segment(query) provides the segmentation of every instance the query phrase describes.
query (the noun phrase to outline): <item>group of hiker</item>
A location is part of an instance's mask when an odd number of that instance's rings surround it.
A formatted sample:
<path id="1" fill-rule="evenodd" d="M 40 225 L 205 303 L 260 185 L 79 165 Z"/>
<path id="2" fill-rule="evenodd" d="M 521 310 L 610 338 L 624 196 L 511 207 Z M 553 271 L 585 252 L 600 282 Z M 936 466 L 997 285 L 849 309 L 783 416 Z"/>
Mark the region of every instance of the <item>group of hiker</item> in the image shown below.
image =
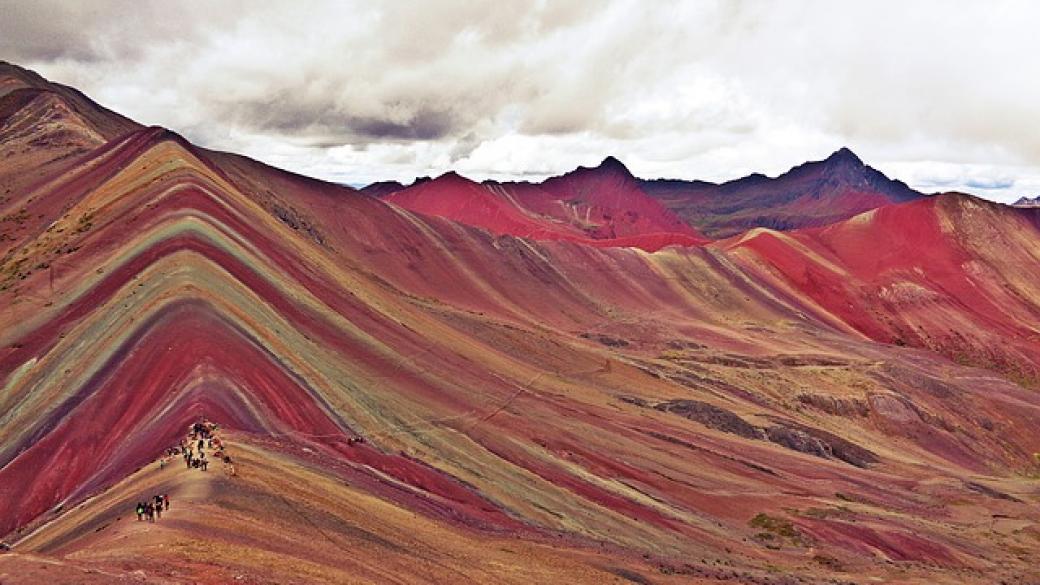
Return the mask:
<path id="1" fill-rule="evenodd" d="M 142 521 L 145 517 L 149 522 L 153 522 L 157 519 L 161 519 L 162 512 L 169 509 L 170 503 L 168 494 L 157 494 L 150 500 L 143 502 L 138 502 L 136 508 L 137 520 Z"/>
<path id="2" fill-rule="evenodd" d="M 195 468 L 204 471 L 208 470 L 209 458 L 208 460 L 204 449 L 207 445 L 211 450 L 214 446 L 213 439 L 197 439 L 197 445 L 193 439 L 187 446 L 182 443 L 180 451 L 182 453 L 187 469 Z"/>
<path id="3" fill-rule="evenodd" d="M 222 462 L 225 475 L 235 476 L 235 470 L 231 458 L 226 452 L 224 443 L 216 434 L 219 428 L 217 424 L 204 419 L 189 425 L 186 437 L 180 441 L 178 445 L 168 448 L 159 461 L 160 470 L 164 469 L 174 456 L 181 455 L 185 462 L 187 469 L 196 469 L 207 471 L 211 459 L 216 459 Z M 151 499 L 138 503 L 135 509 L 139 522 L 146 518 L 150 523 L 160 518 L 163 511 L 169 509 L 169 498 L 167 494 L 156 495 Z M 208 457 L 206 453 L 207 448 L 213 456 Z"/>
<path id="4" fill-rule="evenodd" d="M 173 456 L 181 455 L 187 469 L 198 469 L 202 471 L 207 471 L 211 460 L 216 459 L 222 463 L 225 474 L 231 476 L 235 475 L 234 467 L 230 456 L 226 453 L 224 444 L 220 438 L 216 436 L 216 432 L 219 428 L 218 424 L 203 420 L 189 425 L 187 436 L 176 446 L 169 448 L 160 460 L 160 470 L 166 467 Z M 207 457 L 207 448 L 212 453 L 212 457 Z"/>

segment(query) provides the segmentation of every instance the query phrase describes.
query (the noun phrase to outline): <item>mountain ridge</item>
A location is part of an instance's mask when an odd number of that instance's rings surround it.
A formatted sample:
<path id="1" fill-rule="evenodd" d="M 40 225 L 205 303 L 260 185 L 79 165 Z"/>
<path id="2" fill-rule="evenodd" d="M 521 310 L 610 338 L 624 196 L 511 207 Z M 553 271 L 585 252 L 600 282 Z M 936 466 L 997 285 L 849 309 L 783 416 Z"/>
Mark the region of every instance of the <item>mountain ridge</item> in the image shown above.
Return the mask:
<path id="1" fill-rule="evenodd" d="M 847 147 L 842 147 L 823 160 L 803 163 L 775 177 L 757 173 L 722 183 L 676 179 L 644 179 L 635 177 L 619 159 L 610 155 L 594 166 L 580 166 L 573 170 L 538 182 L 486 180 L 482 184 L 526 192 L 533 191 L 535 185 L 550 190 L 562 187 L 564 198 L 574 197 L 575 193 L 595 194 L 596 188 L 580 183 L 602 183 L 604 177 L 611 176 L 623 193 L 634 202 L 647 195 L 659 201 L 665 208 L 697 233 L 721 239 L 752 228 L 763 227 L 785 230 L 829 224 L 880 206 L 914 200 L 925 195 L 867 165 Z M 378 197 L 390 196 L 424 181 L 417 180 L 411 186 L 391 181 L 375 184 L 365 191 Z M 455 213 L 451 219 L 484 227 L 492 225 L 486 218 L 469 218 Z M 662 219 L 657 225 L 668 231 L 684 232 L 672 219 Z M 620 202 L 615 200 L 610 207 L 621 208 Z"/>
<path id="2" fill-rule="evenodd" d="M 489 181 L 478 183 L 451 171 L 432 179 L 418 180 L 411 185 L 384 195 L 383 200 L 411 211 L 445 218 L 488 230 L 496 234 L 520 236 L 536 239 L 578 241 L 601 246 L 632 246 L 654 251 L 665 245 L 699 245 L 707 240 L 639 190 L 635 179 L 620 162 L 609 163 L 609 159 L 599 166 L 577 170 L 574 175 L 548 179 L 540 183 L 504 183 Z"/>
<path id="3" fill-rule="evenodd" d="M 763 227 L 785 230 L 824 225 L 885 205 L 913 200 L 925 196 L 900 181 L 891 179 L 865 163 L 848 148 L 842 147 L 823 160 L 803 163 L 775 177 L 754 173 L 745 177 L 717 184 L 700 181 L 687 182 L 672 180 L 643 180 L 644 189 L 686 220 L 712 237 L 728 237 L 750 228 Z"/>

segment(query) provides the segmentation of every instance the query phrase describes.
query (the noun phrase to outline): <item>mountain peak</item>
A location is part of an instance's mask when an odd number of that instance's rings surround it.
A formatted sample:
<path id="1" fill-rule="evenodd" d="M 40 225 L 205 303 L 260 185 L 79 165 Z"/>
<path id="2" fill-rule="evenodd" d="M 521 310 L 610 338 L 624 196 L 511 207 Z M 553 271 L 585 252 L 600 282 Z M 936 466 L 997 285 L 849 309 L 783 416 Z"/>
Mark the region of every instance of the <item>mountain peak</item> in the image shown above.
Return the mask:
<path id="1" fill-rule="evenodd" d="M 1026 207 L 1031 208 L 1040 207 L 1040 196 L 1036 196 L 1031 198 L 1027 196 L 1022 196 L 1016 201 L 1011 204 L 1012 206 L 1017 207 Z"/>
<path id="2" fill-rule="evenodd" d="M 431 176 L 417 177 L 412 184 L 404 187 L 401 191 L 414 187 L 425 186 L 435 186 L 439 188 L 459 189 L 478 185 L 480 184 L 460 174 L 453 170 L 450 170 L 436 176 Z"/>
<path id="3" fill-rule="evenodd" d="M 843 146 L 828 157 L 827 156 L 826 162 L 837 163 L 843 163 L 859 165 L 864 165 L 863 161 L 852 151 L 848 148 Z"/>
<path id="4" fill-rule="evenodd" d="M 596 166 L 591 168 L 596 170 L 611 171 L 619 172 L 631 176 L 631 173 L 627 167 L 618 159 L 611 155 L 605 158 Z"/>
<path id="5" fill-rule="evenodd" d="M 29 77 L 30 76 L 43 79 L 39 75 L 34 72 L 4 60 L 0 60 L 0 74 L 16 75 Z"/>
<path id="6" fill-rule="evenodd" d="M 433 181 L 441 183 L 445 183 L 449 184 L 460 183 L 475 184 L 475 181 L 461 175 L 454 170 L 449 170 L 434 178 Z"/>
<path id="7" fill-rule="evenodd" d="M 35 72 L 6 61 L 0 60 L 0 95 L 5 94 L 19 87 L 29 87 L 41 89 L 51 89 L 51 83 L 47 80 Z"/>

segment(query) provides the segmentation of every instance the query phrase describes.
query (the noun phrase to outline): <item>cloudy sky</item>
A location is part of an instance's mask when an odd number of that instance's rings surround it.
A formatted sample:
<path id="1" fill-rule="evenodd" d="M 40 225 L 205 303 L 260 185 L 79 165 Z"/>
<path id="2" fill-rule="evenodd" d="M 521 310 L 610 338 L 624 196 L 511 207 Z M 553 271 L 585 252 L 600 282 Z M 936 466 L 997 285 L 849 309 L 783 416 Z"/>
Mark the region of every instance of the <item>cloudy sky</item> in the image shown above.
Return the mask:
<path id="1" fill-rule="evenodd" d="M 540 177 L 616 155 L 638 175 L 727 180 L 758 171 L 773 175 L 847 145 L 869 163 L 926 191 L 963 190 L 1001 201 L 1040 193 L 1040 4 L 1032 2 L 656 1 L 464 1 L 192 2 L 0 0 L 0 58 L 34 69 L 50 79 L 80 88 L 98 101 L 141 122 L 166 126 L 205 146 L 239 152 L 297 172 L 351 184 L 435 174 L 453 168 L 472 178 Z"/>

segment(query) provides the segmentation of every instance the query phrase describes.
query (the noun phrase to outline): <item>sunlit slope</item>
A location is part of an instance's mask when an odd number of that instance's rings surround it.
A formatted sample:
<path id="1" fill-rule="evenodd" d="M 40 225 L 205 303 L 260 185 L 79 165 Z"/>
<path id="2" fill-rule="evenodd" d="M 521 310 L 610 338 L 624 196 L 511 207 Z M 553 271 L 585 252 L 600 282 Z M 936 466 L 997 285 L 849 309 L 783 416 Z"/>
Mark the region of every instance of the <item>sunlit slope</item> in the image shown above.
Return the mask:
<path id="1" fill-rule="evenodd" d="M 928 348 L 959 362 L 994 369 L 1035 387 L 1040 366 L 1040 267 L 1040 216 L 1033 210 L 1012 208 L 958 194 L 947 194 L 912 203 L 881 208 L 828 227 L 785 234 L 759 230 L 740 236 L 723 245 L 744 265 L 752 268 L 761 280 L 774 283 L 816 303 L 836 318 L 878 341 Z"/>
<path id="2" fill-rule="evenodd" d="M 41 186 L 73 169 L 103 161 L 89 153 L 107 142 L 139 128 L 136 123 L 102 107 L 74 89 L 49 82 L 33 72 L 0 61 L 0 181 L 0 258 L 5 258 L 15 244 L 33 236 L 46 227 L 46 221 L 60 211 L 63 201 L 52 199 L 45 201 L 33 196 Z"/>
<path id="3" fill-rule="evenodd" d="M 214 470 L 204 473 L 174 465 L 162 471 L 150 465 L 28 536 L 19 545 L 17 554 L 0 560 L 0 572 L 5 570 L 4 560 L 24 575 L 26 584 L 35 576 L 65 573 L 68 579 L 111 578 L 141 579 L 161 583 L 301 583 L 396 583 L 465 582 L 524 583 L 563 580 L 572 583 L 599 583 L 616 579 L 618 574 L 658 574 L 657 568 L 643 558 L 599 547 L 559 547 L 559 536 L 517 541 L 512 535 L 480 534 L 436 521 L 370 494 L 345 471 L 283 440 L 250 441 L 246 435 L 231 435 L 226 438 L 236 454 L 240 472 L 232 479 Z M 131 510 L 140 494 L 167 493 L 172 505 L 156 523 L 138 522 Z M 62 564 L 37 568 L 34 558 L 63 558 Z M 674 576 L 671 582 L 691 582 L 689 576 Z"/>

